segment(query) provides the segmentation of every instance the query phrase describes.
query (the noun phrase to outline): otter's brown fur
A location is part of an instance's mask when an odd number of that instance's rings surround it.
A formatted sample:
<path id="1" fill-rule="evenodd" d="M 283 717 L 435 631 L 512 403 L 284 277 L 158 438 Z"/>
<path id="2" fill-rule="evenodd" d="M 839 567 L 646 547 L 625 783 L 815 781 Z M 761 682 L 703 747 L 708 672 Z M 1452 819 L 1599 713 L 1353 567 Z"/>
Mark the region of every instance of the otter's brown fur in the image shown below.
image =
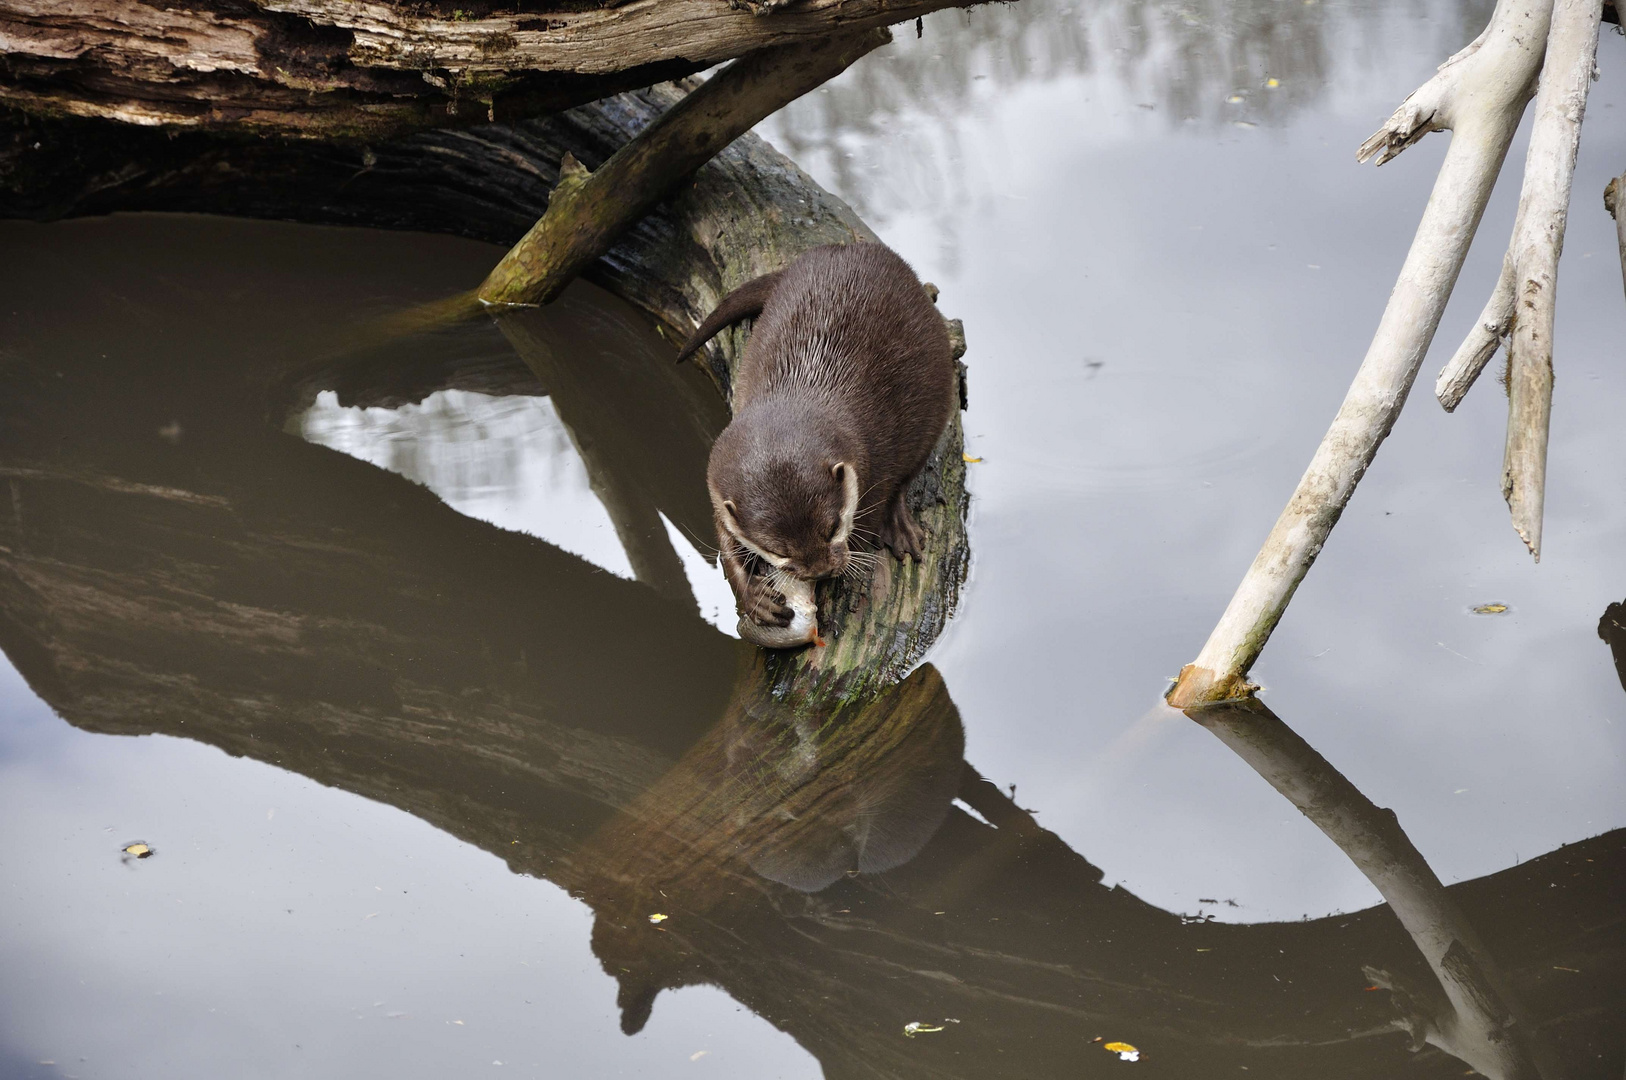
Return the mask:
<path id="1" fill-rule="evenodd" d="M 679 359 L 692 354 L 721 329 L 746 317 L 756 318 L 733 388 L 734 418 L 713 446 L 707 473 L 723 564 L 744 615 L 763 625 L 788 626 L 792 613 L 772 583 L 779 574 L 814 580 L 860 569 L 872 558 L 870 541 L 919 560 L 924 536 L 907 508 L 905 490 L 927 461 L 957 403 L 957 379 L 947 330 L 920 281 L 902 257 L 878 243 L 812 248 L 782 270 L 745 284 L 725 298 L 685 345 Z"/>

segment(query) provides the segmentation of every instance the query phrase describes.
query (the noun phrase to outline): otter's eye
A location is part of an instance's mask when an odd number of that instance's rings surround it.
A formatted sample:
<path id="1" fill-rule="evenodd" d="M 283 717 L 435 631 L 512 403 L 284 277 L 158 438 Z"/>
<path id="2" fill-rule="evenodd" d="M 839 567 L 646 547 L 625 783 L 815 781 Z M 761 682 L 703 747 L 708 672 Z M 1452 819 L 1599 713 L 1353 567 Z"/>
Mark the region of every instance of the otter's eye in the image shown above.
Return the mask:
<path id="1" fill-rule="evenodd" d="M 831 527 L 828 538 L 829 542 L 834 543 L 841 530 L 840 522 L 839 521 Z"/>

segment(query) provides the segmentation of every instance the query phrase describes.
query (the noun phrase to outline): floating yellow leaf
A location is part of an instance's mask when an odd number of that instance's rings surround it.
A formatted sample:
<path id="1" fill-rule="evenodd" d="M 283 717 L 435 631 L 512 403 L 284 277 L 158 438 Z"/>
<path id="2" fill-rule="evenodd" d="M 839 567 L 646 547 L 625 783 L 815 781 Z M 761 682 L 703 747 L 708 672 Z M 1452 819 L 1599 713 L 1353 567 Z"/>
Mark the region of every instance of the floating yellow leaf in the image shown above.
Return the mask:
<path id="1" fill-rule="evenodd" d="M 1474 613 L 1481 614 L 1499 614 L 1504 613 L 1509 610 L 1508 605 L 1497 602 L 1478 605 L 1472 609 Z"/>
<path id="2" fill-rule="evenodd" d="M 904 1036 L 912 1038 L 918 1034 L 940 1032 L 944 1030 L 944 1026 L 934 1026 L 919 1022 L 911 1022 L 903 1027 Z"/>
<path id="3" fill-rule="evenodd" d="M 1277 88 L 1281 85 L 1279 79 L 1273 77 L 1268 79 L 1265 84 L 1267 88 Z"/>
<path id="4" fill-rule="evenodd" d="M 981 457 L 974 457 L 966 453 L 962 452 L 962 457 L 965 463 L 981 463 L 984 459 Z"/>
<path id="5" fill-rule="evenodd" d="M 659 913 L 649 915 L 648 921 L 653 924 L 658 924 L 668 919 L 669 916 Z"/>
<path id="6" fill-rule="evenodd" d="M 1139 1050 L 1131 1044 L 1116 1041 L 1105 1043 L 1103 1048 L 1118 1055 L 1123 1061 L 1139 1061 Z"/>
<path id="7" fill-rule="evenodd" d="M 153 853 L 149 846 L 141 842 L 135 842 L 126 846 L 122 849 L 125 854 L 139 858 L 147 858 Z"/>

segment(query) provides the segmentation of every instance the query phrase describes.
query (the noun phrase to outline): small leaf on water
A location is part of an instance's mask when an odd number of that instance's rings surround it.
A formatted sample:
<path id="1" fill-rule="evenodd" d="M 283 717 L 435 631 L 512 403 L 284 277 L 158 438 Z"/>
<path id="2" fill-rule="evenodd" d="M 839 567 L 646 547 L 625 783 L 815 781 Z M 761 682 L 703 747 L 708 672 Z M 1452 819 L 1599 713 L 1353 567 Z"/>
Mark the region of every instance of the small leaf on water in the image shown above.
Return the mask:
<path id="1" fill-rule="evenodd" d="M 962 452 L 963 461 L 967 463 L 981 463 L 984 459 L 981 457 L 974 457 L 964 452 Z"/>
<path id="2" fill-rule="evenodd" d="M 1109 1042 L 1104 1044 L 1104 1049 L 1117 1054 L 1121 1060 L 1134 1062 L 1139 1060 L 1139 1050 L 1131 1044 L 1120 1042 Z"/>
<path id="3" fill-rule="evenodd" d="M 939 1032 L 944 1030 L 944 1026 L 934 1026 L 919 1022 L 911 1022 L 903 1027 L 904 1036 L 914 1038 L 917 1034 Z"/>
<path id="4" fill-rule="evenodd" d="M 122 850 L 126 854 L 134 857 L 143 859 L 148 857 L 152 854 L 152 850 L 147 844 L 138 841 L 125 846 Z"/>
<path id="5" fill-rule="evenodd" d="M 1281 84 L 1279 79 L 1273 77 L 1268 79 L 1265 84 L 1267 88 L 1278 88 Z"/>
<path id="6" fill-rule="evenodd" d="M 668 919 L 669 916 L 659 913 L 655 913 L 648 916 L 648 921 L 653 924 L 658 924 Z"/>
<path id="7" fill-rule="evenodd" d="M 1472 610 L 1474 613 L 1483 615 L 1500 614 L 1507 612 L 1510 608 L 1505 603 L 1493 602 L 1475 606 Z"/>

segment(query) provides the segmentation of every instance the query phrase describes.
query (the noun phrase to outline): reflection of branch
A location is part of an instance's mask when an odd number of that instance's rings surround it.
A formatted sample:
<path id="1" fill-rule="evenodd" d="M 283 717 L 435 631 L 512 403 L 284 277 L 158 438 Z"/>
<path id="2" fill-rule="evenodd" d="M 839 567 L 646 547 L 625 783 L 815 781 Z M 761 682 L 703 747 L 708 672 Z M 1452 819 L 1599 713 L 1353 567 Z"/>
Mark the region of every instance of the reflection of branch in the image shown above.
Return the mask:
<path id="1" fill-rule="evenodd" d="M 587 471 L 590 487 L 607 512 L 638 581 L 677 603 L 698 611 L 683 564 L 662 523 L 654 493 L 638 482 L 639 460 L 642 440 L 628 437 L 628 403 L 616 383 L 636 381 L 607 378 L 595 355 L 563 355 L 555 345 L 548 321 L 528 321 L 509 316 L 496 320 L 505 337 L 547 388 L 559 416 Z M 691 482 L 666 496 L 680 499 L 703 473 L 706 447 L 702 437 L 680 445 L 669 445 L 666 453 L 684 456 L 691 468 L 683 479 Z M 659 364 L 642 349 L 644 381 L 674 381 L 669 364 Z M 578 369 L 584 366 L 600 366 L 590 376 Z"/>
<path id="2" fill-rule="evenodd" d="M 1259 700 L 1249 698 L 1186 710 L 1188 716 L 1207 727 L 1333 840 L 1379 891 L 1422 952 L 1444 992 L 1443 999 L 1431 990 L 1410 1003 L 1424 1015 L 1412 1018 L 1408 1026 L 1420 1027 L 1423 1037 L 1495 1080 L 1556 1077 L 1556 1067 L 1546 1054 L 1539 1059 L 1532 1031 L 1489 953 L 1441 882 L 1402 830 L 1393 811 L 1377 807 Z"/>

